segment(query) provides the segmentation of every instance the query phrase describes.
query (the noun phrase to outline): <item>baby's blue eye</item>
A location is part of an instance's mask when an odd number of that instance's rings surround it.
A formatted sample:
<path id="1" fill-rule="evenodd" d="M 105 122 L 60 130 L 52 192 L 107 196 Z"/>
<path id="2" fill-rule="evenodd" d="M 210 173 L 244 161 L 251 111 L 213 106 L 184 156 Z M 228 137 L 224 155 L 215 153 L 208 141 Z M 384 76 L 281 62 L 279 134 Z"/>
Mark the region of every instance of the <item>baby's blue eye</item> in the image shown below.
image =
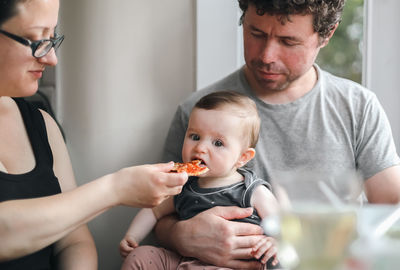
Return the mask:
<path id="1" fill-rule="evenodd" d="M 196 134 L 190 134 L 189 138 L 190 136 L 190 140 L 191 139 L 195 141 L 198 141 L 200 138 L 200 136 Z"/>
<path id="2" fill-rule="evenodd" d="M 222 141 L 218 140 L 217 139 L 214 143 L 215 146 L 219 147 L 223 146 L 223 145 Z"/>

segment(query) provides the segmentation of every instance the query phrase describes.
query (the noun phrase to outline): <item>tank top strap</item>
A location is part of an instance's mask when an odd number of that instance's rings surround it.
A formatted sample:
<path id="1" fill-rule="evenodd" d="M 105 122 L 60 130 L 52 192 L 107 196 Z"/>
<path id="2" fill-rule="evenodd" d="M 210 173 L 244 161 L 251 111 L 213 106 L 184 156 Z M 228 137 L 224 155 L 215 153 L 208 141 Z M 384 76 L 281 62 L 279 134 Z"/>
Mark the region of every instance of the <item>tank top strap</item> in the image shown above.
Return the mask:
<path id="1" fill-rule="evenodd" d="M 33 150 L 37 165 L 38 166 L 44 165 L 43 162 L 48 166 L 53 167 L 53 157 L 51 149 L 48 140 L 47 132 L 43 116 L 37 107 L 22 98 L 13 98 L 17 104 L 23 119 L 30 142 Z"/>

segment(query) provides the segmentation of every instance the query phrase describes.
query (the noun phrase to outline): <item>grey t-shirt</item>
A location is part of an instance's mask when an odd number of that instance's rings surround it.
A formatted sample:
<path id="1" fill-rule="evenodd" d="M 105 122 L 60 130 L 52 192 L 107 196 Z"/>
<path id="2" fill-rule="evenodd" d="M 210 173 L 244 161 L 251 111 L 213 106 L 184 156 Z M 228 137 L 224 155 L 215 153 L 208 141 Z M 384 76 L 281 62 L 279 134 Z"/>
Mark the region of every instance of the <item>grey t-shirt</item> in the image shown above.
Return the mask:
<path id="1" fill-rule="evenodd" d="M 356 83 L 346 79 L 340 78 L 322 70 L 315 64 L 318 74 L 318 81 L 314 88 L 298 100 L 287 104 L 267 104 L 254 96 L 244 74 L 243 68 L 238 70 L 212 85 L 194 93 L 179 106 L 172 122 L 166 141 L 163 156 L 164 161 L 181 161 L 181 151 L 191 109 L 200 98 L 208 93 L 220 90 L 231 90 L 246 94 L 256 102 L 261 121 L 260 137 L 256 149 L 256 156 L 249 165 L 260 178 L 274 180 L 278 182 L 282 179 L 300 179 L 318 179 L 323 181 L 337 192 L 347 193 L 343 196 L 352 196 L 348 190 L 340 190 L 345 182 L 357 173 L 365 180 L 386 168 L 399 164 L 399 158 L 396 152 L 388 119 L 375 94 Z"/>

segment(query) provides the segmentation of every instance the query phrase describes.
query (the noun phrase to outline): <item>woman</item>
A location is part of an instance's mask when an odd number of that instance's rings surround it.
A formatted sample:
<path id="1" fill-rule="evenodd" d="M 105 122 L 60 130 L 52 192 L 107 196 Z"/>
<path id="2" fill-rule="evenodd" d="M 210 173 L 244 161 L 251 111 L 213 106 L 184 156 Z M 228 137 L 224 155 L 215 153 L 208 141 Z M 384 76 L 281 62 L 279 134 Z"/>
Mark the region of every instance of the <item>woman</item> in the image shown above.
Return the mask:
<path id="1" fill-rule="evenodd" d="M 0 269 L 52 269 L 58 267 L 65 269 L 97 269 L 97 256 L 93 240 L 85 223 L 114 206 L 125 205 L 136 207 L 153 207 L 169 196 L 179 193 L 187 178 L 186 173 L 169 173 L 174 163 L 130 167 L 102 177 L 77 188 L 67 150 L 60 132 L 54 120 L 46 113 L 33 107 L 20 98 L 33 95 L 37 91 L 39 79 L 46 66 L 54 66 L 58 62 L 54 51 L 62 43 L 63 37 L 54 33 L 58 18 L 59 0 L 0 0 L 0 240 Z"/>

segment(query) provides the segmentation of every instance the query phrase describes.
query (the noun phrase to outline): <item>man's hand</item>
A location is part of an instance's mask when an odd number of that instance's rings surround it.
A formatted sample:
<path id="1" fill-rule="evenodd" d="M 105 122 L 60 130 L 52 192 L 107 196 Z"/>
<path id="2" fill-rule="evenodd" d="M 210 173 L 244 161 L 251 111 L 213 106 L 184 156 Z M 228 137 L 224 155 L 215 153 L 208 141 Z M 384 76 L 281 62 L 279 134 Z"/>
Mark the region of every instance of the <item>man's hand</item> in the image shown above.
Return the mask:
<path id="1" fill-rule="evenodd" d="M 260 269 L 261 265 L 258 261 L 250 260 L 253 258 L 252 249 L 263 237 L 263 232 L 261 227 L 253 224 L 241 222 L 231 221 L 229 220 L 244 218 L 250 216 L 254 210 L 250 208 L 228 207 L 216 207 L 207 210 L 188 220 L 172 223 L 170 216 L 163 226 L 162 221 L 157 228 L 156 232 L 163 242 L 170 242 L 166 244 L 172 246 L 182 255 L 189 257 L 194 257 L 204 262 L 223 267 L 247 269 Z"/>

